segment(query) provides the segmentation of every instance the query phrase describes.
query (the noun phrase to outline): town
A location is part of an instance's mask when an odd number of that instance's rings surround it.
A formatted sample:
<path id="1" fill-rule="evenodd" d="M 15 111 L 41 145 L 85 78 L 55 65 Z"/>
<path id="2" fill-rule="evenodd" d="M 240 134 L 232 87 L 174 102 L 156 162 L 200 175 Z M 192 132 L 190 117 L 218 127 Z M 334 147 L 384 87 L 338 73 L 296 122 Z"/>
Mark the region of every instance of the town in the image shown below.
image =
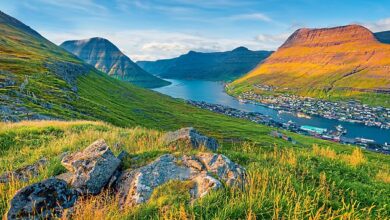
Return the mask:
<path id="1" fill-rule="evenodd" d="M 206 109 L 212 111 L 216 113 L 223 114 L 228 116 L 248 120 L 260 124 L 268 125 L 277 129 L 271 132 L 270 135 L 277 138 L 281 138 L 294 144 L 297 142 L 294 139 L 284 134 L 279 131 L 280 129 L 289 131 L 326 140 L 337 142 L 343 144 L 351 144 L 358 145 L 363 148 L 368 150 L 382 153 L 386 154 L 390 154 L 390 146 L 387 144 L 381 145 L 372 140 L 368 139 L 360 138 L 347 138 L 342 136 L 346 131 L 340 126 L 338 126 L 333 130 L 324 129 L 306 125 L 300 126 L 293 122 L 289 121 L 284 123 L 273 120 L 272 118 L 268 116 L 258 112 L 249 112 L 243 111 L 225 106 L 217 104 L 213 104 L 201 101 L 190 101 L 192 100 L 186 102 L 201 109 Z"/>
<path id="2" fill-rule="evenodd" d="M 237 98 L 242 102 L 250 102 L 254 104 L 262 104 L 268 107 L 282 111 L 292 112 L 296 113 L 298 117 L 320 116 L 328 119 L 332 119 L 354 123 L 360 123 L 369 126 L 376 126 L 385 129 L 390 129 L 390 108 L 380 107 L 373 107 L 354 101 L 342 102 L 344 101 L 332 102 L 324 100 L 307 97 L 301 97 L 294 95 L 285 94 L 276 96 L 257 94 L 252 91 L 241 93 L 241 95 Z M 256 88 L 265 91 L 271 91 L 275 88 L 271 86 L 261 85 L 256 85 Z"/>

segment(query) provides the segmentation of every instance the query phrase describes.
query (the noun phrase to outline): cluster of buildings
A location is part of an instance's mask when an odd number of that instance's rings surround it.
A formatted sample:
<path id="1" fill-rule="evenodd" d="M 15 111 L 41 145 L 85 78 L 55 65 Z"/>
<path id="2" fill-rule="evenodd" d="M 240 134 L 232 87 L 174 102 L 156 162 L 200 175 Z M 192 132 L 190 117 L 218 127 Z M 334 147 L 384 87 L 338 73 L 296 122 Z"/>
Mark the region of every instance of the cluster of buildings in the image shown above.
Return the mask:
<path id="1" fill-rule="evenodd" d="M 390 108 L 369 106 L 355 101 L 341 102 L 333 102 L 306 97 L 301 97 L 294 95 L 287 95 L 289 94 L 274 96 L 257 94 L 251 91 L 241 94 L 238 98 L 242 101 L 252 101 L 266 105 L 269 107 L 279 110 L 291 112 L 296 112 L 304 116 L 307 115 L 314 115 L 324 117 L 324 118 L 350 122 L 355 123 L 361 123 L 367 126 L 376 126 L 385 129 L 390 129 Z M 268 91 L 272 90 L 272 87 L 266 86 L 267 87 L 261 86 L 262 90 Z"/>
<path id="2" fill-rule="evenodd" d="M 352 144 L 359 145 L 364 148 L 370 150 L 383 153 L 390 154 L 390 146 L 386 145 L 381 145 L 376 143 L 372 140 L 360 138 L 346 138 L 342 136 L 346 131 L 343 127 L 337 126 L 334 130 L 330 130 L 306 125 L 299 126 L 295 123 L 291 121 L 285 122 L 284 123 L 273 120 L 272 118 L 268 116 L 258 112 L 249 112 L 243 111 L 225 106 L 217 104 L 213 104 L 201 101 L 186 101 L 190 104 L 197 107 L 232 117 L 248 120 L 256 123 L 261 124 L 267 125 L 275 128 L 287 130 L 293 132 L 318 138 L 328 140 L 345 144 Z M 277 131 L 270 132 L 272 137 L 280 138 L 295 144 L 296 142 L 290 137 Z"/>

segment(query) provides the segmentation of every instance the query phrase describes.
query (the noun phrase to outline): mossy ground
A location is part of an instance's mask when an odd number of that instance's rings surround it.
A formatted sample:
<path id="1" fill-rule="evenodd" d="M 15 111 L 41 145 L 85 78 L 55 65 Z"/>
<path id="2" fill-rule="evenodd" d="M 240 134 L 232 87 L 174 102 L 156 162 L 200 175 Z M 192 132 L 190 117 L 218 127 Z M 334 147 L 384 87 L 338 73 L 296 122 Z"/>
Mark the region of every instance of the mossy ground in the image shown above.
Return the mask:
<path id="1" fill-rule="evenodd" d="M 355 147 L 343 146 L 329 142 L 312 140 L 305 143 L 309 144 L 292 146 L 263 134 L 239 138 L 234 143 L 225 140 L 216 131 L 205 133 L 220 139 L 221 146 L 218 152 L 224 154 L 247 169 L 249 175 L 248 185 L 245 191 L 233 188 L 224 188 L 192 203 L 187 193 L 190 183 L 173 181 L 162 186 L 155 191 L 149 203 L 124 210 L 118 210 L 116 197 L 108 190 L 96 197 L 81 199 L 76 206 L 74 219 L 254 219 L 365 219 L 369 218 L 386 219 L 390 214 L 390 181 L 390 156 L 363 151 Z M 71 122 L 49 121 L 38 122 L 4 123 L 0 124 L 0 144 L 3 148 L 0 154 L 0 172 L 15 169 L 34 162 L 44 156 L 50 161 L 48 166 L 44 168 L 39 176 L 26 183 L 15 181 L 9 184 L 0 184 L 0 214 L 4 214 L 12 197 L 16 191 L 24 186 L 65 171 L 61 165 L 59 157 L 61 153 L 81 150 L 97 139 L 104 138 L 116 155 L 122 150 L 128 151 L 130 155 L 125 165 L 129 168 L 141 166 L 166 153 L 182 153 L 163 145 L 160 140 L 163 132 L 139 127 L 123 128 L 100 122 L 76 121 Z M 226 138 L 231 137 L 226 133 Z"/>

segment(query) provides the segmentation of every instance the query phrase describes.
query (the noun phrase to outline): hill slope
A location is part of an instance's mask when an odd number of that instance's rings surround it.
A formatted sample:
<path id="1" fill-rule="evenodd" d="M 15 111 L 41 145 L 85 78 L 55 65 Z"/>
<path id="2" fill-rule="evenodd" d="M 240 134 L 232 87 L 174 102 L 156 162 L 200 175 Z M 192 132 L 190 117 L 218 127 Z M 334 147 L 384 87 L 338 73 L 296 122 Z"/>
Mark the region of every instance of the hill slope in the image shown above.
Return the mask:
<path id="1" fill-rule="evenodd" d="M 289 92 L 301 95 L 318 97 L 323 98 L 338 98 L 353 97 L 374 104 L 390 105 L 388 101 L 388 96 L 383 94 L 390 92 L 390 45 L 380 43 L 369 30 L 361 26 L 354 25 L 340 27 L 319 29 L 300 29 L 293 33 L 281 47 L 274 53 L 261 65 L 243 77 L 239 79 L 232 84 L 236 91 L 241 90 L 250 89 L 250 86 L 256 84 L 262 84 L 275 86 L 277 91 L 285 92 Z M 371 100 L 363 100 L 369 96 Z"/>
<path id="2" fill-rule="evenodd" d="M 260 143 L 267 144 L 279 141 L 268 136 L 270 128 L 245 121 L 231 118 L 200 109 L 186 104 L 180 100 L 176 100 L 156 92 L 134 86 L 129 83 L 117 80 L 84 63 L 75 56 L 47 40 L 20 22 L 4 14 L 0 14 L 0 72 L 0 115 L 1 121 L 13 121 L 37 119 L 51 119 L 72 120 L 77 119 L 100 120 L 121 126 L 141 126 L 163 130 L 169 130 L 187 126 L 193 126 L 202 131 L 227 140 L 235 140 L 239 138 L 243 140 L 255 138 Z M 308 144 L 313 140 L 309 139 Z"/>
<path id="3" fill-rule="evenodd" d="M 176 58 L 156 61 L 140 61 L 136 63 L 142 67 L 142 68 L 151 73 L 165 78 L 186 79 L 214 80 L 216 81 L 220 80 L 227 81 L 235 79 L 250 71 L 263 60 L 269 56 L 272 52 L 270 51 L 251 51 L 244 47 L 239 47 L 232 51 L 223 52 L 205 53 L 190 51 L 189 53 Z"/>
<path id="4" fill-rule="evenodd" d="M 143 87 L 152 88 L 169 85 L 169 82 L 163 80 L 148 73 L 142 69 L 129 58 L 125 55 L 112 43 L 106 39 L 96 37 L 91 39 L 66 41 L 61 44 L 60 46 L 78 57 L 87 63 L 115 78 L 135 84 Z"/>

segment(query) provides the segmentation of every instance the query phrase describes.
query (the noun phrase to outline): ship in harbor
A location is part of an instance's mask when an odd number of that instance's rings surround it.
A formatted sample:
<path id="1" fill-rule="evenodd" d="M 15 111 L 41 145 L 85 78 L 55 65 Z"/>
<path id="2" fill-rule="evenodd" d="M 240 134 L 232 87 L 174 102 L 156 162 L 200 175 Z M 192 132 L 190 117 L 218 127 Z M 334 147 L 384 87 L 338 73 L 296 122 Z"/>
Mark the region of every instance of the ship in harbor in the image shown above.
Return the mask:
<path id="1" fill-rule="evenodd" d="M 308 115 L 304 113 L 300 112 L 299 112 L 296 114 L 298 118 L 303 118 L 310 119 L 312 118 Z"/>
<path id="2" fill-rule="evenodd" d="M 338 132 L 342 135 L 347 133 L 347 130 L 341 125 L 339 125 L 335 127 Z"/>

